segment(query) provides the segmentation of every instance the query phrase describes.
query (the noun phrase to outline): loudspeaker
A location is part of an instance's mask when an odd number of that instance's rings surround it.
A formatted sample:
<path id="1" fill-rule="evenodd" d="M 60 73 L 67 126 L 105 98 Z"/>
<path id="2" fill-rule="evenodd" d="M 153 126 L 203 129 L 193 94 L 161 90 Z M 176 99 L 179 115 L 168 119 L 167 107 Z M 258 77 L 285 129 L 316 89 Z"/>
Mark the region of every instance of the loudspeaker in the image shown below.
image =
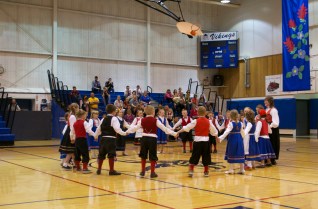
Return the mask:
<path id="1" fill-rule="evenodd" d="M 221 75 L 215 75 L 213 78 L 213 85 L 216 86 L 223 86 L 224 84 L 224 77 Z"/>

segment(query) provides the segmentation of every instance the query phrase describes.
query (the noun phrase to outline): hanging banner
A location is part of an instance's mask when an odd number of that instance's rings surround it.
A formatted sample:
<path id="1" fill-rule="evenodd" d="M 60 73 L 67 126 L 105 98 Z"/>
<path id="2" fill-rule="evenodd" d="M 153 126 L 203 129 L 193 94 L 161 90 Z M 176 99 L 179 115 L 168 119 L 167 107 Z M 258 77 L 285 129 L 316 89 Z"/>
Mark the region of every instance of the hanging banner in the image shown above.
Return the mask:
<path id="1" fill-rule="evenodd" d="M 283 0 L 282 10 L 283 16 L 282 20 L 283 34 L 283 91 L 297 91 L 310 90 L 310 73 L 309 50 L 309 35 L 308 12 L 308 0 Z"/>

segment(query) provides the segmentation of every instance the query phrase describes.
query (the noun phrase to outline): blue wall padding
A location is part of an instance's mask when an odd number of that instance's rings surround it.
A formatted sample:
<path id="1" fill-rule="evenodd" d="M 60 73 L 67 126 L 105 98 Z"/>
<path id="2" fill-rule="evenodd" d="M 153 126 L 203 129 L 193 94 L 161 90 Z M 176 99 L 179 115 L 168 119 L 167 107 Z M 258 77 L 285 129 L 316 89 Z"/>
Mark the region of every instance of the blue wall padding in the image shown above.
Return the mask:
<path id="1" fill-rule="evenodd" d="M 65 124 L 64 117 L 65 111 L 54 101 L 52 101 L 52 105 L 51 109 L 52 113 L 52 138 L 61 138 L 63 129 L 66 123 Z"/>
<path id="2" fill-rule="evenodd" d="M 275 106 L 278 110 L 280 119 L 280 128 L 283 129 L 296 129 L 296 99 L 275 99 Z M 246 107 L 250 107 L 251 108 L 255 111 L 255 109 L 258 104 L 262 104 L 264 107 L 264 100 L 243 100 L 239 101 L 228 101 L 227 104 L 228 109 L 237 109 L 238 111 L 242 110 Z M 318 104 L 318 99 L 317 102 Z"/>
<path id="3" fill-rule="evenodd" d="M 311 99 L 310 102 L 310 106 L 309 110 L 310 116 L 310 129 L 317 129 L 318 115 L 318 99 Z"/>

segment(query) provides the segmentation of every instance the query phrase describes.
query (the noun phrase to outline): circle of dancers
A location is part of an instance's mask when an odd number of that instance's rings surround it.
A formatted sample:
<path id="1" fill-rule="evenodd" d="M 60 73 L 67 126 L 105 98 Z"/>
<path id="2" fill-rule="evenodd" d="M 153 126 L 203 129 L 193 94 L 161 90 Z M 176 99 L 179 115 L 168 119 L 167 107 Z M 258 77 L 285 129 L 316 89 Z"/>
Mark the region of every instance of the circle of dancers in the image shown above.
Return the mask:
<path id="1" fill-rule="evenodd" d="M 218 153 L 217 143 L 227 142 L 224 158 L 228 163 L 228 168 L 225 174 L 244 174 L 257 168 L 263 168 L 275 165 L 279 155 L 280 140 L 279 135 L 279 116 L 272 97 L 266 97 L 264 101 L 266 109 L 261 105 L 257 105 L 255 113 L 251 108 L 247 107 L 239 114 L 237 110 L 227 110 L 225 117 L 219 112 L 215 117 L 213 112 L 208 112 L 204 106 L 197 107 L 195 117 L 190 117 L 187 109 L 182 110 L 182 118 L 169 118 L 169 113 L 162 108 L 156 110 L 152 105 L 145 106 L 144 112 L 138 111 L 137 116 L 133 121 L 128 122 L 123 118 L 124 111 L 111 104 L 106 105 L 106 115 L 100 120 L 98 111 L 92 111 L 87 121 L 87 112 L 79 108 L 78 104 L 74 103 L 70 105 L 69 110 L 65 115 L 66 124 L 63 132 L 63 136 L 59 150 L 61 154 L 61 165 L 63 169 L 87 174 L 93 172 L 88 168 L 90 157 L 97 159 L 97 167 L 96 174 L 101 176 L 103 164 L 107 156 L 110 176 L 122 174 L 114 169 L 117 152 L 121 151 L 123 156 L 127 156 L 126 151 L 126 136 L 135 133 L 135 139 L 134 144 L 140 146 L 139 156 L 141 160 L 140 178 L 145 176 L 147 159 L 150 163 L 150 177 L 155 178 L 159 176 L 155 171 L 159 153 L 164 153 L 164 148 L 168 140 L 182 140 L 182 152 L 186 154 L 188 141 L 190 156 L 188 177 L 194 176 L 194 169 L 201 159 L 204 169 L 203 176 L 209 177 L 209 165 L 211 165 L 211 154 Z"/>

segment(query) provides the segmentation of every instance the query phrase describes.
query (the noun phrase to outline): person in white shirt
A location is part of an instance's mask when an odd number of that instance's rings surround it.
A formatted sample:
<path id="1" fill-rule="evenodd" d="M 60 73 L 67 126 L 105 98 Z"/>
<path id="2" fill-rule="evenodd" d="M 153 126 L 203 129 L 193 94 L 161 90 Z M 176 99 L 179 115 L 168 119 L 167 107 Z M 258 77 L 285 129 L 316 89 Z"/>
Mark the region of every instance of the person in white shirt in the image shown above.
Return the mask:
<path id="1" fill-rule="evenodd" d="M 157 152 L 159 153 L 163 153 L 164 151 L 163 152 L 164 147 L 167 143 L 167 134 L 163 131 L 161 129 L 157 129 L 157 133 L 158 139 L 157 137 L 158 151 L 159 149 L 161 150 Z M 166 117 L 165 116 L 165 112 L 163 108 L 160 108 L 158 112 L 158 118 L 157 116 L 158 121 L 164 125 L 167 128 L 171 130 L 172 130 L 171 126 L 170 126 L 168 121 Z"/>
<path id="2" fill-rule="evenodd" d="M 275 152 L 276 157 L 275 159 L 271 159 L 271 164 L 274 165 L 278 164 L 275 161 L 279 159 L 280 147 L 280 139 L 279 126 L 280 122 L 278 112 L 274 105 L 274 100 L 272 96 L 267 96 L 264 101 L 264 103 L 266 107 L 266 111 L 267 115 L 266 118 L 267 121 L 270 125 L 271 132 L 269 134 L 270 140 L 272 145 Z"/>
<path id="3" fill-rule="evenodd" d="M 179 137 L 181 138 L 183 145 L 183 153 L 186 153 L 186 142 L 189 141 L 190 154 L 193 150 L 193 142 L 192 131 L 188 131 L 190 132 L 185 132 L 181 133 Z M 181 125 L 183 127 L 187 125 L 193 121 L 188 115 L 188 113 L 186 109 L 183 109 L 182 112 L 182 118 L 174 125 L 172 129 L 174 130 L 175 129 Z"/>
<path id="4" fill-rule="evenodd" d="M 208 167 L 211 163 L 211 156 L 209 142 L 209 134 L 214 135 L 212 136 L 217 136 L 218 132 L 214 126 L 211 121 L 210 121 L 205 117 L 206 115 L 206 111 L 205 107 L 201 106 L 198 109 L 198 118 L 194 120 L 190 123 L 182 128 L 178 133 L 179 134 L 183 132 L 188 132 L 195 128 L 195 134 L 193 147 L 193 151 L 191 157 L 189 161 L 189 177 L 192 177 L 194 172 L 194 166 L 198 164 L 201 157 L 202 157 L 202 163 L 204 167 L 204 176 L 207 177 L 209 176 L 209 171 Z"/>
<path id="5" fill-rule="evenodd" d="M 123 108 L 123 100 L 122 102 L 121 97 L 122 96 L 118 95 L 116 101 L 115 99 L 114 106 L 115 104 L 116 108 L 121 109 Z"/>
<path id="6" fill-rule="evenodd" d="M 131 125 L 131 126 L 127 132 L 128 133 L 132 133 L 140 129 L 144 130 L 143 131 L 142 134 L 140 150 L 140 154 L 139 155 L 141 159 L 141 169 L 140 176 L 143 177 L 145 176 L 146 168 L 146 161 L 149 155 L 149 159 L 151 164 L 151 173 L 150 177 L 155 178 L 159 176 L 155 173 L 155 167 L 158 160 L 157 153 L 157 129 L 161 129 L 164 133 L 177 137 L 177 133 L 164 126 L 158 119 L 154 118 L 155 110 L 153 106 L 149 105 L 144 108 L 146 115 L 146 117 L 141 119 L 136 126 Z"/>
<path id="7" fill-rule="evenodd" d="M 116 144 L 117 134 L 124 136 L 128 135 L 120 128 L 120 124 L 118 118 L 114 115 L 116 115 L 116 108 L 113 104 L 108 104 L 106 107 L 107 116 L 102 120 L 100 125 L 97 129 L 94 136 L 96 141 L 97 140 L 99 135 L 103 136 L 102 137 L 100 141 L 100 145 L 98 159 L 98 164 L 97 175 L 101 174 L 102 165 L 107 155 L 109 163 L 109 175 L 121 175 L 121 173 L 114 170 L 114 163 L 116 155 Z"/>
<path id="8" fill-rule="evenodd" d="M 140 129 L 138 129 L 135 133 L 134 145 L 138 145 L 136 146 L 140 145 L 140 140 L 142 137 L 142 135 L 143 131 L 141 127 Z M 137 125 L 141 120 L 143 117 L 143 112 L 142 110 L 138 110 L 136 114 L 137 118 L 136 116 L 131 124 L 132 125 L 137 126 Z"/>
<path id="9" fill-rule="evenodd" d="M 226 149 L 225 157 L 224 159 L 228 161 L 229 165 L 229 170 L 224 173 L 228 174 L 234 174 L 234 164 L 238 164 L 240 165 L 240 169 L 238 173 L 239 174 L 244 174 L 245 172 L 244 167 L 245 157 L 243 139 L 241 133 L 243 130 L 242 124 L 239 120 L 238 115 L 239 115 L 237 110 L 231 110 L 230 114 L 231 120 L 231 121 L 228 125 L 225 131 L 221 136 L 217 138 L 218 143 L 219 142 L 223 141 L 228 135 L 228 141 Z"/>

